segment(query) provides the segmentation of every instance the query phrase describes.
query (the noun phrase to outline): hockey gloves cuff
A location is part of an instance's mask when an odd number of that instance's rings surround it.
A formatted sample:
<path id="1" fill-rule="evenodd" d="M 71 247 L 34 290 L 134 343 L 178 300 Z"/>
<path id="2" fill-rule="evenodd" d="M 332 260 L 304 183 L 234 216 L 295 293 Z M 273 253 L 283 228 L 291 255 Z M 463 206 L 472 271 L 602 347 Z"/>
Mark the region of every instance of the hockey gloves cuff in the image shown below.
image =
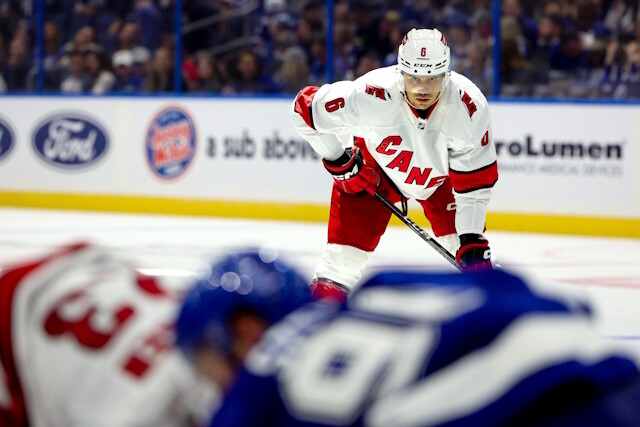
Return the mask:
<path id="1" fill-rule="evenodd" d="M 491 250 L 487 241 L 481 234 L 460 234 L 460 241 L 461 245 L 456 254 L 456 261 L 463 271 L 477 271 L 493 268 L 490 260 L 491 256 Z"/>
<path id="2" fill-rule="evenodd" d="M 353 147 L 351 151 L 346 150 L 342 156 L 336 160 L 330 161 L 323 159 L 323 163 L 326 169 L 332 174 L 334 179 L 342 191 L 347 193 L 354 194 L 365 191 L 373 196 L 380 182 L 380 178 L 374 169 L 365 162 L 359 148 Z"/>

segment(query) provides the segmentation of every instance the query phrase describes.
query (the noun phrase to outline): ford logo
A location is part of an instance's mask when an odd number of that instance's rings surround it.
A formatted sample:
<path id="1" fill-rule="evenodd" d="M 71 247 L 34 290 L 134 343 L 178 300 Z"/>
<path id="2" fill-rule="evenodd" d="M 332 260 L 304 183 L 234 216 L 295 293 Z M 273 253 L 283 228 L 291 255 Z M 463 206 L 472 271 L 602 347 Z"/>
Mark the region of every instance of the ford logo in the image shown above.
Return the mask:
<path id="1" fill-rule="evenodd" d="M 0 121 L 0 160 L 4 159 L 9 153 L 12 149 L 14 144 L 14 134 L 11 128 L 8 124 L 1 120 Z"/>
<path id="2" fill-rule="evenodd" d="M 75 113 L 64 113 L 50 117 L 37 126 L 32 140 L 35 151 L 43 161 L 51 165 L 64 168 L 77 169 L 91 166 L 104 156 L 107 151 L 109 142 L 107 133 L 103 129 L 96 121 L 86 116 Z"/>

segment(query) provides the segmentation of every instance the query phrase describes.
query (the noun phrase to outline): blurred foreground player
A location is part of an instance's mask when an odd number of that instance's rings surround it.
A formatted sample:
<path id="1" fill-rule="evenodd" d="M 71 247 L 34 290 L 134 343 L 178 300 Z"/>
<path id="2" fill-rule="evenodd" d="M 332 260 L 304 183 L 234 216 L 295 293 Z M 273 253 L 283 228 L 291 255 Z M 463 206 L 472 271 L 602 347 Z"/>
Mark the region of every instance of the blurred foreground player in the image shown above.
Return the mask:
<path id="1" fill-rule="evenodd" d="M 637 364 L 626 351 L 599 340 L 594 333 L 590 306 L 580 298 L 533 289 L 518 277 L 495 270 L 463 274 L 433 274 L 387 270 L 371 278 L 341 305 L 312 302 L 291 313 L 259 338 L 266 327 L 309 298 L 304 280 L 283 262 L 265 262 L 256 254 L 233 255 L 212 268 L 212 276 L 198 284 L 188 296 L 177 321 L 177 343 L 202 372 L 223 383 L 228 395 L 213 420 L 212 427 L 293 426 L 640 426 L 640 373 Z"/>
<path id="2" fill-rule="evenodd" d="M 354 81 L 342 81 L 320 87 L 307 86 L 298 93 L 290 109 L 292 123 L 297 131 L 323 159 L 323 164 L 334 179 L 328 228 L 328 242 L 315 272 L 312 289 L 316 297 L 332 296 L 344 299 L 360 279 L 370 253 L 375 250 L 390 220 L 391 212 L 371 196 L 377 191 L 393 203 L 414 199 L 420 203 L 440 243 L 451 252 L 463 270 L 491 269 L 489 242 L 484 237 L 486 207 L 491 197 L 491 190 L 498 178 L 497 158 L 493 140 L 491 118 L 487 100 L 475 84 L 465 77 L 450 70 L 450 50 L 442 33 L 436 29 L 412 29 L 404 37 L 398 49 L 398 65 L 373 70 Z"/>
<path id="3" fill-rule="evenodd" d="M 8 269 L 0 274 L 0 427 L 80 427 L 185 426 L 208 421 L 216 394 L 193 376 L 193 370 L 174 346 L 173 325 L 183 297 L 168 291 L 152 278 L 140 275 L 126 262 L 99 249 L 80 244 L 56 252 L 38 261 Z"/>

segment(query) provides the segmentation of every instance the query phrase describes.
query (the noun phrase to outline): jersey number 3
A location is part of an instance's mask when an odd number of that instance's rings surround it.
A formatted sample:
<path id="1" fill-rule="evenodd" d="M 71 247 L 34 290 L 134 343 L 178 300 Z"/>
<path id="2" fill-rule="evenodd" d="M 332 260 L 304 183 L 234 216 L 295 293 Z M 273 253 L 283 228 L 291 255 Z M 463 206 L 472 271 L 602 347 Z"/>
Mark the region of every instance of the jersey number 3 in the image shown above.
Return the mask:
<path id="1" fill-rule="evenodd" d="M 97 318 L 103 318 L 106 313 L 100 313 L 84 291 L 78 291 L 65 297 L 58 302 L 53 310 L 46 319 L 44 327 L 47 333 L 52 336 L 59 336 L 67 333 L 72 335 L 78 343 L 87 348 L 97 350 L 106 345 L 109 341 L 124 325 L 134 313 L 133 307 L 126 305 L 119 307 L 111 313 L 109 313 L 108 326 L 101 328 L 95 326 Z"/>

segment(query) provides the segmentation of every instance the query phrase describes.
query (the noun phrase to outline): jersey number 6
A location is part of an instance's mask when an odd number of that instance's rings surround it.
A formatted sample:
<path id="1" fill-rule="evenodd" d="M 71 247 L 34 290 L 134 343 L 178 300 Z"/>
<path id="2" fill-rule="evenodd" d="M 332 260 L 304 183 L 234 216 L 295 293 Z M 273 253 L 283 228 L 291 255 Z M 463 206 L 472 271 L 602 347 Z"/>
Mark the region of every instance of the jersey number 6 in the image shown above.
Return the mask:
<path id="1" fill-rule="evenodd" d="M 325 104 L 325 108 L 327 112 L 332 113 L 345 106 L 345 102 L 343 98 L 341 97 L 333 100 L 329 101 Z"/>

